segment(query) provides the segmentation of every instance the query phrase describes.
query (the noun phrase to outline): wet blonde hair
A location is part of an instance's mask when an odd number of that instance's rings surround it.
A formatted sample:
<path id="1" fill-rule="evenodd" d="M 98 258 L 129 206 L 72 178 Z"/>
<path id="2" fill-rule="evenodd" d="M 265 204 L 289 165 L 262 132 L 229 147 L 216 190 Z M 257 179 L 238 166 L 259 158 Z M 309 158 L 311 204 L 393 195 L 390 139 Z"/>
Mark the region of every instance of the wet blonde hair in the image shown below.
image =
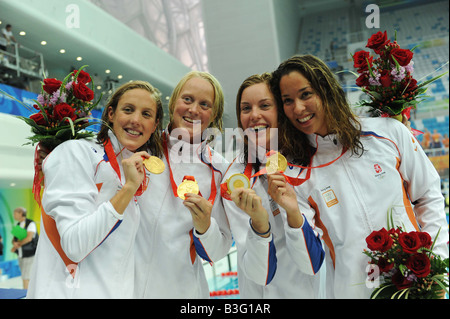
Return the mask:
<path id="1" fill-rule="evenodd" d="M 174 89 L 171 96 L 169 100 L 169 109 L 170 123 L 169 125 L 170 127 L 173 121 L 173 115 L 175 107 L 176 102 L 180 95 L 182 89 L 186 82 L 195 77 L 201 78 L 207 81 L 212 85 L 214 92 L 214 99 L 212 109 L 212 116 L 213 120 L 208 127 L 217 128 L 222 132 L 223 130 L 223 120 L 222 118 L 224 110 L 224 96 L 222 88 L 218 80 L 212 75 L 210 73 L 197 71 L 191 71 L 182 78 Z"/>

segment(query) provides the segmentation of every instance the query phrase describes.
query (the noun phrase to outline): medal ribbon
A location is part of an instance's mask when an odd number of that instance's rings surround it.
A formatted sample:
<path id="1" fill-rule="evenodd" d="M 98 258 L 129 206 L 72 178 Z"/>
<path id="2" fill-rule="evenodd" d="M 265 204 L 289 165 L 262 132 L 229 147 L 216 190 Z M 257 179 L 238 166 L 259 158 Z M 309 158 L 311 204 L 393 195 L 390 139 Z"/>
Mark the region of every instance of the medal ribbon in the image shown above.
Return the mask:
<path id="1" fill-rule="evenodd" d="M 112 144 L 109 138 L 108 139 L 104 144 L 104 147 L 108 161 L 118 176 L 120 181 L 121 181 L 121 177 L 120 168 L 117 159 L 117 155 L 119 155 L 124 149 L 124 148 L 116 155 L 113 149 Z M 135 196 L 141 196 L 147 188 L 148 187 L 148 183 L 149 177 L 145 176 L 144 180 L 140 186 L 139 187 L 135 194 Z"/>
<path id="2" fill-rule="evenodd" d="M 171 168 L 169 155 L 168 148 L 168 137 L 166 133 L 167 132 L 163 132 L 162 140 L 163 142 L 163 149 L 168 165 L 171 185 L 173 193 L 175 197 L 178 197 L 177 191 L 178 187 L 175 182 Z M 211 170 L 211 192 L 210 196 L 208 200 L 211 204 L 214 204 L 215 199 L 217 191 L 214 176 L 214 169 L 212 166 L 212 164 L 208 164 L 202 161 L 205 165 L 209 165 Z M 208 146 L 209 156 L 211 161 L 212 155 L 210 150 Z M 194 177 L 188 176 L 191 178 L 195 179 Z M 186 175 L 183 179 L 183 181 L 186 177 Z"/>
<path id="3" fill-rule="evenodd" d="M 303 169 L 307 169 L 306 177 L 304 178 L 296 178 L 288 176 L 283 173 L 282 174 L 286 179 L 288 183 L 292 185 L 293 186 L 298 186 L 302 184 L 307 181 L 310 177 L 311 171 L 313 169 L 325 167 L 330 165 L 338 160 L 344 155 L 347 150 L 345 147 L 342 151 L 341 155 L 336 158 L 333 160 L 327 163 L 312 167 L 310 166 L 295 165 L 295 164 L 288 163 L 287 162 L 288 166 L 298 167 Z M 266 168 L 265 167 L 251 177 L 251 178 L 262 175 L 267 174 Z M 266 154 L 266 157 L 268 157 L 276 152 L 272 150 Z M 299 174 L 300 175 L 301 171 Z"/>

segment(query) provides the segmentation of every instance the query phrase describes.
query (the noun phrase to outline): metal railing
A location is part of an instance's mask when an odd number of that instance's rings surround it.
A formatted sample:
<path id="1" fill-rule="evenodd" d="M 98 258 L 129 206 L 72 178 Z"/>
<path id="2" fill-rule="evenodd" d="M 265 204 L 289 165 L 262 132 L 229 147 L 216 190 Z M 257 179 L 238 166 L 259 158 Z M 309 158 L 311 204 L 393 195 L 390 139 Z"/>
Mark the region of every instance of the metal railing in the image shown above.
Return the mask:
<path id="1" fill-rule="evenodd" d="M 4 68 L 12 70 L 16 72 L 17 77 L 26 76 L 37 78 L 41 79 L 45 69 L 44 64 L 44 59 L 42 53 L 32 50 L 17 43 L 9 44 L 6 51 L 0 49 L 0 68 Z"/>

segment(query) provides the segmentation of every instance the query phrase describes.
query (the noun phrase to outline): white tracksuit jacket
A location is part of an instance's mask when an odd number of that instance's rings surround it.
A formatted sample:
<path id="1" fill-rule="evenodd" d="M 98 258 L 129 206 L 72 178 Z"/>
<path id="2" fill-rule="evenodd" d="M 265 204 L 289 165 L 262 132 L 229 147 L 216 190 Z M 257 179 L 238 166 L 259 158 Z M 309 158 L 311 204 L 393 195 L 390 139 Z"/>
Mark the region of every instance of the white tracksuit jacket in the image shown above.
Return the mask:
<path id="1" fill-rule="evenodd" d="M 170 172 L 166 157 L 164 161 L 166 167 L 163 173 L 159 175 L 150 175 L 149 185 L 146 193 L 137 200 L 141 209 L 141 222 L 138 232 L 136 244 L 137 249 L 136 258 L 135 298 L 209 298 L 209 290 L 201 259 L 214 262 L 226 256 L 232 244 L 232 240 L 227 219 L 220 198 L 220 184 L 223 172 L 222 166 L 226 168 L 223 157 L 212 151 L 214 172 L 214 180 L 217 191 L 211 216 L 211 225 L 205 233 L 199 236 L 194 229 L 190 211 L 183 204 L 183 200 L 174 196 L 170 180 Z M 181 183 L 184 176 L 194 176 L 199 185 L 200 192 L 203 197 L 209 199 L 211 192 L 211 180 L 212 174 L 210 166 L 199 160 L 200 144 L 191 144 L 169 137 L 168 149 L 172 173 L 177 186 Z M 202 158 L 207 163 L 211 162 L 206 148 Z"/>
<path id="2" fill-rule="evenodd" d="M 125 182 L 120 157 L 117 159 L 121 170 L 121 181 L 109 163 L 103 147 L 94 141 L 82 140 L 71 140 L 61 144 L 48 155 L 43 165 L 43 171 L 45 175 L 45 187 L 42 200 L 43 210 L 50 218 L 46 222 L 43 216 L 40 237 L 33 268 L 27 298 L 132 298 L 134 279 L 134 244 L 140 216 L 139 207 L 134 199 L 130 202 L 123 215 L 118 214 L 109 201 Z M 116 155 L 122 148 L 115 137 L 109 134 Z M 49 238 L 60 238 L 61 247 L 56 249 Z M 122 153 L 124 159 L 133 154 L 125 149 Z M 70 260 L 66 266 L 61 257 L 65 254 Z M 75 272 L 75 277 L 70 276 Z"/>
<path id="3" fill-rule="evenodd" d="M 391 118 L 362 118 L 362 141 L 365 151 L 362 156 L 352 155 L 349 150 L 338 160 L 329 166 L 312 170 L 311 178 L 297 189 L 304 201 L 310 204 L 310 210 L 314 212 L 316 225 L 322 229 L 326 244 L 327 298 L 368 298 L 372 290 L 366 287 L 368 257 L 362 253 L 367 248 L 365 239 L 372 231 L 387 227 L 387 211 L 393 207 L 394 219 L 397 225 L 404 225 L 407 231 L 415 230 L 414 224 L 420 225 L 420 229 L 429 233 L 433 240 L 441 226 L 442 230 L 437 240 L 434 251 L 444 257 L 448 257 L 448 236 L 443 197 L 440 190 L 440 177 L 417 141 L 403 124 Z M 312 167 L 327 163 L 337 158 L 342 152 L 342 147 L 332 134 L 323 138 L 316 135 L 309 135 L 310 142 L 318 149 L 312 160 Z M 413 210 L 409 202 L 414 204 Z"/>
<path id="4" fill-rule="evenodd" d="M 233 201 L 223 198 L 224 205 L 236 245 L 237 254 L 238 277 L 240 297 L 252 299 L 271 298 L 317 298 L 320 281 L 315 277 L 321 265 L 325 255 L 319 235 L 320 230 L 314 227 L 313 213 L 309 211 L 303 215 L 305 221 L 301 228 L 296 229 L 289 226 L 287 222 L 285 210 L 277 205 L 270 197 L 267 192 L 268 183 L 265 175 L 261 178 L 255 177 L 250 180 L 257 194 L 261 197 L 263 206 L 269 214 L 269 221 L 271 225 L 271 235 L 267 238 L 263 238 L 255 234 L 251 228 L 249 222 L 250 217 L 236 206 Z M 238 173 L 244 173 L 245 165 L 238 162 L 241 156 L 237 156 L 236 161 L 232 163 L 224 178 L 223 183 L 232 175 Z M 299 201 L 301 212 L 303 203 Z M 255 174 L 253 169 L 251 175 Z"/>

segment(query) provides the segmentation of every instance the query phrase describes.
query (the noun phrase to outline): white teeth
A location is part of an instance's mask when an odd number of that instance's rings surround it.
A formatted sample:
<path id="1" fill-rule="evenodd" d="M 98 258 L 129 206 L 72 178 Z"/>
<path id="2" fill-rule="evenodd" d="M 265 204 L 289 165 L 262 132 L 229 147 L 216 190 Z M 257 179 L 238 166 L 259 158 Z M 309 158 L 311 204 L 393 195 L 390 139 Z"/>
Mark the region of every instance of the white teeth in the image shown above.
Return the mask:
<path id="1" fill-rule="evenodd" d="M 191 124 L 197 125 L 201 125 L 201 120 L 189 118 L 190 117 L 183 117 L 183 119 L 187 122 Z"/>
<path id="2" fill-rule="evenodd" d="M 130 134 L 135 135 L 140 135 L 141 133 L 140 132 L 129 129 L 125 130 Z"/>
<path id="3" fill-rule="evenodd" d="M 268 126 L 263 125 L 260 125 L 252 127 L 253 130 L 256 131 L 264 130 L 268 128 Z"/>
<path id="4" fill-rule="evenodd" d="M 301 123 L 303 123 L 309 121 L 313 116 L 313 114 L 309 115 L 309 116 L 299 119 L 296 120 L 299 121 Z"/>

